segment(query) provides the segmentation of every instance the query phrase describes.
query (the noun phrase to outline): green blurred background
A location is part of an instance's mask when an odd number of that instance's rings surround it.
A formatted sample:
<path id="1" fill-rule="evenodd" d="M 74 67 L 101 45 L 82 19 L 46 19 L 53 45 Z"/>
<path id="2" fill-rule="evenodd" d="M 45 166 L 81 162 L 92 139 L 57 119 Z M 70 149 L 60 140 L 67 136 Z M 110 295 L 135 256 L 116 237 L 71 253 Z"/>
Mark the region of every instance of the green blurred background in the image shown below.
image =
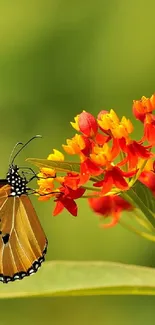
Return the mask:
<path id="1" fill-rule="evenodd" d="M 155 22 L 154 18 L 155 4 L 153 0 L 142 1 L 106 0 L 80 0 L 76 1 L 62 0 L 28 0 L 22 1 L 0 0 L 0 135 L 1 166 L 0 177 L 4 177 L 8 164 L 8 158 L 14 144 L 18 141 L 25 141 L 36 134 L 43 134 L 43 139 L 34 141 L 21 155 L 18 159 L 20 166 L 27 157 L 34 157 L 45 158 L 55 148 L 61 150 L 61 144 L 65 142 L 66 138 L 73 136 L 74 132 L 69 123 L 77 113 L 84 109 L 96 115 L 102 109 L 114 108 L 120 116 L 124 114 L 133 120 L 131 108 L 133 99 L 139 99 L 142 95 L 151 96 L 155 91 Z M 49 247 L 47 259 L 82 260 L 107 260 L 142 265 L 155 266 L 155 246 L 147 241 L 137 237 L 118 226 L 113 229 L 107 230 L 100 229 L 98 218 L 89 209 L 86 202 L 81 200 L 79 204 L 79 214 L 76 219 L 66 212 L 57 217 L 53 218 L 51 212 L 53 208 L 52 202 L 39 202 L 33 197 L 33 202 L 49 240 Z M 155 297 L 108 297 L 48 298 L 18 299 L 0 301 L 0 324 L 30 324 L 76 324 L 88 325 L 101 324 L 154 324 L 155 313 Z M 135 136 L 140 138 L 141 132 L 139 123 L 135 122 Z"/>

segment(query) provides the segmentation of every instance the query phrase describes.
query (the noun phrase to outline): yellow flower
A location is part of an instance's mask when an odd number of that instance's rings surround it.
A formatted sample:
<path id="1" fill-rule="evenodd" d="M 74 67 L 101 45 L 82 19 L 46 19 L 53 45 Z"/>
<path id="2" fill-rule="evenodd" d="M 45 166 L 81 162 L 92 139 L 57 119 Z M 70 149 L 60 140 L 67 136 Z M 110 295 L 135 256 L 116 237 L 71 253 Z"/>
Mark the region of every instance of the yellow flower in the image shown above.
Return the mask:
<path id="1" fill-rule="evenodd" d="M 54 153 L 49 155 L 47 159 L 49 160 L 58 161 L 64 161 L 64 155 L 59 151 L 55 149 L 53 149 L 53 151 Z"/>
<path id="2" fill-rule="evenodd" d="M 78 115 L 74 118 L 75 122 L 70 122 L 70 123 L 72 126 L 76 131 L 80 131 L 78 122 L 79 116 L 80 115 Z"/>
<path id="3" fill-rule="evenodd" d="M 111 108 L 110 113 L 102 114 L 101 113 L 100 118 L 98 121 L 99 126 L 104 130 L 107 131 L 111 131 L 111 133 L 115 138 L 120 139 L 123 137 L 127 139 L 130 133 L 132 133 L 133 129 L 133 126 L 130 120 L 123 116 L 121 120 L 121 122 L 119 119 L 116 113 Z"/>
<path id="4" fill-rule="evenodd" d="M 104 166 L 109 162 L 110 162 L 111 158 L 111 151 L 108 144 L 107 143 L 102 146 L 104 147 L 100 147 L 96 146 L 93 148 L 93 152 L 94 153 L 90 154 L 90 158 L 93 159 L 91 160 L 97 164 L 97 165 Z"/>
<path id="5" fill-rule="evenodd" d="M 85 147 L 85 143 L 82 136 L 77 134 L 71 139 L 67 139 L 67 145 L 62 145 L 64 150 L 67 151 L 65 152 L 72 155 L 76 154 L 80 154 L 81 152 Z"/>

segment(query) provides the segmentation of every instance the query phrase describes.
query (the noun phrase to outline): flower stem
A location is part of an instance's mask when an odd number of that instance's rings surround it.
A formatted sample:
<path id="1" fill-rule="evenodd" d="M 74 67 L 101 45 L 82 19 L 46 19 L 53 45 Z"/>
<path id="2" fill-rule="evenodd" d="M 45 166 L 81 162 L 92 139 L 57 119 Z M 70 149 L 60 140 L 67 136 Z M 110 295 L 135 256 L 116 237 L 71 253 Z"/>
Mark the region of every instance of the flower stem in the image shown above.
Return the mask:
<path id="1" fill-rule="evenodd" d="M 151 241 L 155 242 L 155 236 L 152 235 L 144 232 L 141 232 L 134 228 L 133 226 L 129 225 L 123 221 L 121 220 L 119 220 L 120 225 L 121 225 L 125 228 L 132 232 L 133 232 L 141 237 L 142 237 Z"/>
<path id="2" fill-rule="evenodd" d="M 83 186 L 82 187 L 83 189 L 97 192 L 101 192 L 101 189 L 95 187 Z"/>
<path id="3" fill-rule="evenodd" d="M 140 210 L 139 209 L 135 209 L 133 213 L 133 211 L 130 212 L 130 216 L 131 215 L 136 219 L 139 224 L 140 225 L 144 227 L 149 231 L 154 232 L 155 230 L 151 223 L 148 220 L 144 215 L 144 218 L 140 212 L 139 214 Z"/>

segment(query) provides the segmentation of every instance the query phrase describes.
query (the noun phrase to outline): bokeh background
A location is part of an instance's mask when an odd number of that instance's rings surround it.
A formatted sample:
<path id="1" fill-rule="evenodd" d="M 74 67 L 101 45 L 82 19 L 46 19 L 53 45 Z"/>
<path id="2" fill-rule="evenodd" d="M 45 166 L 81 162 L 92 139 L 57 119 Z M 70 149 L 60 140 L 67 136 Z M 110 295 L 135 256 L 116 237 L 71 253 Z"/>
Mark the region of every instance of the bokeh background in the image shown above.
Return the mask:
<path id="1" fill-rule="evenodd" d="M 75 115 L 84 109 L 95 115 L 102 109 L 114 108 L 120 117 L 123 113 L 133 121 L 131 108 L 133 99 L 140 99 L 142 95 L 151 96 L 155 91 L 155 22 L 154 18 L 155 4 L 153 0 L 142 1 L 106 0 L 74 0 L 22 0 L 1 0 L 0 5 L 0 141 L 1 162 L 0 177 L 4 177 L 7 170 L 9 156 L 13 146 L 18 141 L 25 141 L 36 134 L 42 134 L 44 138 L 35 140 L 18 158 L 18 163 L 22 166 L 25 158 L 30 157 L 45 158 L 55 148 L 61 150 L 61 144 L 65 142 L 66 138 L 73 136 L 74 132 L 69 123 Z M 79 202 L 79 216 L 75 218 L 65 212 L 53 219 L 51 212 L 53 207 L 52 202 L 42 203 L 33 198 L 33 202 L 49 240 L 48 260 L 106 260 L 155 267 L 155 245 L 137 237 L 118 226 L 113 229 L 107 230 L 100 229 L 98 218 L 92 213 L 84 200 Z M 154 308 L 155 302 L 155 297 L 128 297 L 103 297 L 43 298 L 18 299 L 0 301 L 0 324 L 23 324 L 56 324 L 94 325 L 103 324 L 154 324 L 155 314 Z M 135 136 L 140 138 L 141 130 L 139 122 L 134 122 L 135 126 Z"/>

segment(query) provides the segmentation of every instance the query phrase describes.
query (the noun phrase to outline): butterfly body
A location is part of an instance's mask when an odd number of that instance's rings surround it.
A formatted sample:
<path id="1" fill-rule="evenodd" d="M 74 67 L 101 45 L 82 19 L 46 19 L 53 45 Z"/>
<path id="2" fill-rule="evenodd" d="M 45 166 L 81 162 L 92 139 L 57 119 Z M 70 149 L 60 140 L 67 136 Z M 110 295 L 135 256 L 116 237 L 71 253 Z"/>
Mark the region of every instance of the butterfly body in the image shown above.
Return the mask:
<path id="1" fill-rule="evenodd" d="M 11 165 L 9 168 L 7 175 L 7 181 L 11 188 L 10 195 L 11 196 L 15 196 L 17 197 L 22 195 L 23 194 L 28 194 L 27 189 L 27 182 L 26 178 L 21 176 L 19 173 L 19 167 L 18 169 L 17 165 Z"/>
<path id="2" fill-rule="evenodd" d="M 6 179 L 0 181 L 0 282 L 7 283 L 11 281 L 19 280 L 36 272 L 44 260 L 47 249 L 47 240 L 38 218 L 28 195 L 29 193 L 28 181 L 23 173 L 21 174 L 17 165 L 10 164 Z"/>

